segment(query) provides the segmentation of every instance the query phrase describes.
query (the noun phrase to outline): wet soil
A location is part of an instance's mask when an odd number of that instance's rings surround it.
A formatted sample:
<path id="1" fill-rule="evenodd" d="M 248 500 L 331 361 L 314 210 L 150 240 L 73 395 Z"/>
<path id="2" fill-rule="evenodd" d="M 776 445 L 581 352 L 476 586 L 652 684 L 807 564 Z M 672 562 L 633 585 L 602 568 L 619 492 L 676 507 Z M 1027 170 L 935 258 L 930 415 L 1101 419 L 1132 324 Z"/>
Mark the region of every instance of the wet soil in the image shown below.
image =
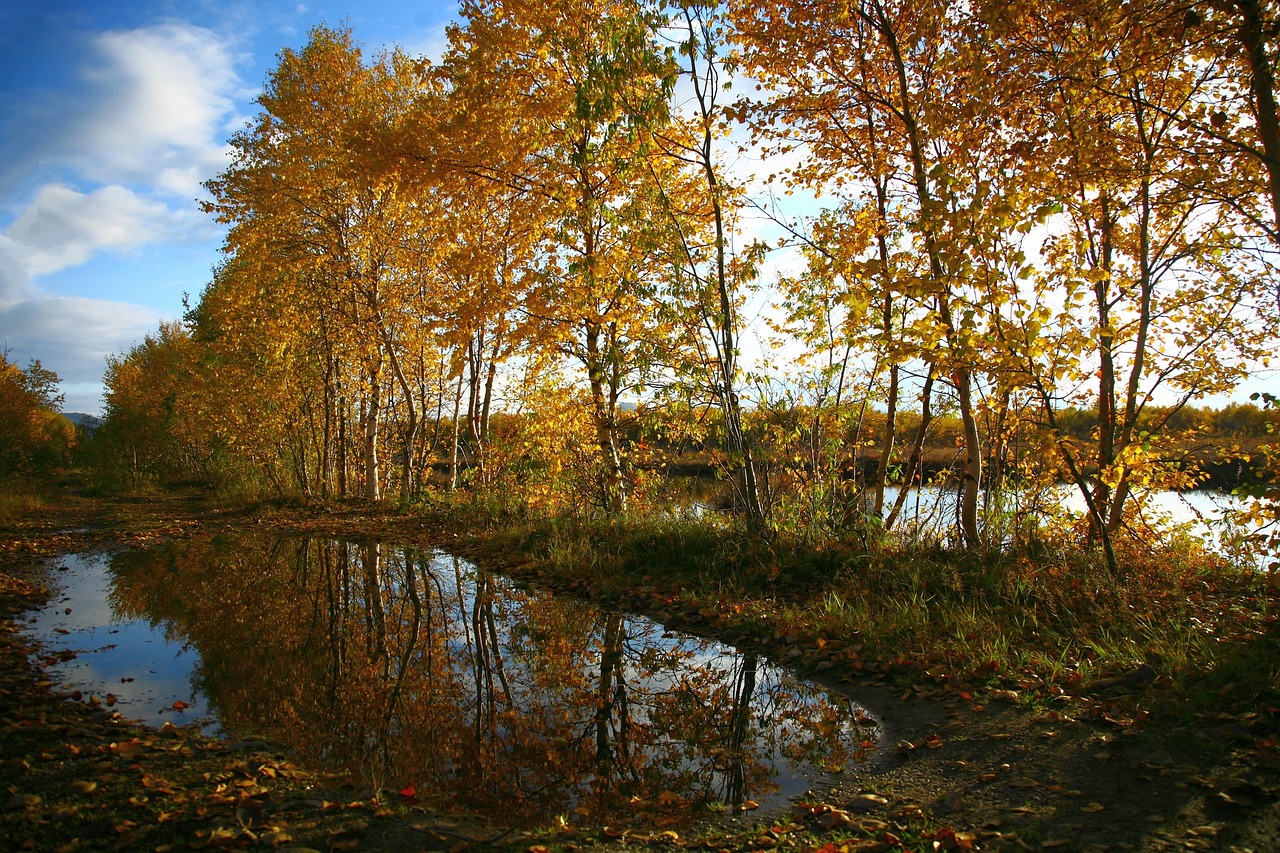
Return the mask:
<path id="1" fill-rule="evenodd" d="M 863 661 L 856 668 L 819 651 L 841 648 L 841 638 L 783 636 L 750 639 L 775 658 L 788 659 L 883 715 L 888 746 L 874 764 L 828 775 L 793 809 L 630 830 L 506 827 L 498 816 L 455 813 L 441 804 L 367 790 L 339 769 L 304 764 L 264 741 L 217 741 L 180 728 L 150 729 L 129 725 L 107 707 L 61 695 L 43 669 L 49 650 L 34 648 L 21 632 L 16 617 L 46 600 L 39 567 L 50 556 L 96 549 L 142 547 L 163 539 L 255 526 L 445 547 L 502 570 L 537 580 L 537 567 L 508 555 L 488 553 L 482 538 L 458 537 L 405 515 L 365 506 L 216 508 L 194 495 L 159 495 L 124 499 L 87 497 L 68 482 L 38 511 L 0 523 L 0 850 L 187 850 L 191 849 L 372 850 L 565 849 L 664 846 L 705 849 L 946 850 L 1276 850 L 1280 828 L 1280 709 L 1232 705 L 1233 692 L 1213 714 L 1181 715 L 1158 670 L 1141 668 L 1066 694 L 1025 676 L 992 688 Z M 731 621 L 695 609 L 647 613 L 672 626 L 737 640 Z"/>

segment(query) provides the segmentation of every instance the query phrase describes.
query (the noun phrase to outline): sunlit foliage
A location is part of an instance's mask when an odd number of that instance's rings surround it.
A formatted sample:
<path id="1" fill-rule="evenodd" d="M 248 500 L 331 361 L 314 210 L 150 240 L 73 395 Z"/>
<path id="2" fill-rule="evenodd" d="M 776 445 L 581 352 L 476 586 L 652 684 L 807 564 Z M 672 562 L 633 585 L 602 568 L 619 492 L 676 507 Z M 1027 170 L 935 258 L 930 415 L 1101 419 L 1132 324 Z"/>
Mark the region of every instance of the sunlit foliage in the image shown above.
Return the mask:
<path id="1" fill-rule="evenodd" d="M 61 414 L 62 396 L 57 393 L 58 379 L 56 374 L 43 367 L 39 360 L 34 360 L 24 369 L 9 361 L 7 353 L 0 353 L 0 479 L 20 475 L 47 474 L 56 466 L 70 462 L 70 452 L 78 441 L 75 426 Z"/>
<path id="2" fill-rule="evenodd" d="M 770 2 L 709 6 L 609 0 L 571 11 L 545 0 L 464 3 L 438 64 L 395 52 L 367 58 L 351 31 L 317 27 L 302 50 L 282 52 L 248 128 L 232 138 L 233 164 L 211 183 L 210 211 L 229 227 L 225 259 L 186 322 L 111 363 L 111 412 L 120 459 L 133 470 L 238 471 L 277 493 L 413 500 L 445 488 L 506 512 L 613 515 L 647 509 L 674 464 L 724 477 L 727 504 L 753 536 L 874 541 L 901 524 L 902 483 L 938 482 L 960 495 L 944 543 L 972 550 L 1017 548 L 1041 535 L 1052 488 L 1070 482 L 1088 507 L 1069 535 L 1118 570 L 1116 551 L 1150 490 L 1196 486 L 1214 459 L 1201 438 L 1216 427 L 1241 454 L 1261 439 L 1258 420 L 1236 409 L 1209 426 L 1190 417 L 1204 397 L 1230 394 L 1274 348 L 1280 141 L 1273 88 L 1271 7 L 1242 1 L 1202 10 L 1167 0 L 1122 4 L 1060 1 L 1011 10 L 1004 3 Z M 824 206 L 781 223 L 801 263 L 765 281 L 772 248 L 749 235 L 746 213 L 775 191 L 823 193 Z M 790 366 L 748 364 L 742 351 L 744 302 L 756 290 L 776 297 L 768 313 Z M 762 191 L 734 162 L 740 153 L 772 156 L 773 185 Z"/>

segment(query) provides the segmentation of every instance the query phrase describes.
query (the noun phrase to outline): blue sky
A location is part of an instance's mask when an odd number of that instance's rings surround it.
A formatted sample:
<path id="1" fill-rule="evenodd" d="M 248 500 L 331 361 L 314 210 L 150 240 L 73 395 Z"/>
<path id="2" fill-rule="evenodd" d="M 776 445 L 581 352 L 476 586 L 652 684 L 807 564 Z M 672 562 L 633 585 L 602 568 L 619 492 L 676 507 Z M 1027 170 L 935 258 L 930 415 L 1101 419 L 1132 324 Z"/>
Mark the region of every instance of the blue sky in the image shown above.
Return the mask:
<path id="1" fill-rule="evenodd" d="M 222 229 L 197 209 L 203 183 L 229 163 L 226 140 L 256 112 L 254 101 L 281 48 L 301 48 L 311 26 L 348 24 L 368 53 L 397 44 L 412 53 L 438 56 L 457 5 L 441 0 L 407 3 L 390 0 L 283 2 L 101 0 L 78 2 L 0 4 L 0 346 L 20 366 L 35 358 L 62 377 L 66 411 L 100 413 L 105 356 L 124 352 L 165 320 L 181 317 L 184 293 L 196 301 L 219 257 Z"/>

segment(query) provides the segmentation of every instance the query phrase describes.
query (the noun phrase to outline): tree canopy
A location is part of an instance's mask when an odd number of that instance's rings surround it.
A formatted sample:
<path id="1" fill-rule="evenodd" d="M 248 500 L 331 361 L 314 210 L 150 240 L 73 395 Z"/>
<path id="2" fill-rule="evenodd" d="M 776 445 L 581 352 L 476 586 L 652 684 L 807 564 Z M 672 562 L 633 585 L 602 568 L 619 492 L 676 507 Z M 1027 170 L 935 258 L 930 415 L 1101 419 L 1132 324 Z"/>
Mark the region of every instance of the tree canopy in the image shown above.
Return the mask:
<path id="1" fill-rule="evenodd" d="M 759 536 L 789 528 L 824 537 L 897 521 L 886 487 L 932 471 L 959 489 L 953 542 L 977 549 L 1008 542 L 988 521 L 1006 484 L 1072 483 L 1087 505 L 1081 536 L 1108 554 L 1146 490 L 1197 483 L 1194 432 L 1177 414 L 1236 387 L 1268 359 L 1276 338 L 1280 151 L 1273 72 L 1277 12 L 1271 3 L 1061 0 L 1015 9 L 1000 3 L 775 0 L 722 6 L 606 0 L 569 12 L 545 0 L 464 3 L 439 63 L 395 52 L 367 58 L 351 30 L 316 27 L 304 49 L 282 52 L 250 125 L 232 139 L 233 164 L 210 184 L 210 211 L 229 227 L 225 260 L 184 324 L 110 363 L 111 417 L 160 429 L 144 455 L 193 472 L 242 466 L 275 491 L 410 499 L 432 487 L 465 488 L 512 507 L 570 513 L 625 512 L 659 495 L 658 475 L 692 447 L 735 484 L 731 499 Z M 789 361 L 744 358 L 744 306 L 764 304 Z M 778 193 L 818 193 L 823 207 L 775 218 L 779 241 L 762 243 L 756 223 Z M 955 414 L 954 457 L 930 468 L 924 456 L 939 417 Z M 771 180 L 746 175 L 743 157 L 770 158 Z M 1091 430 L 1074 429 L 1071 412 L 1094 411 Z M 783 273 L 768 261 L 790 251 Z"/>

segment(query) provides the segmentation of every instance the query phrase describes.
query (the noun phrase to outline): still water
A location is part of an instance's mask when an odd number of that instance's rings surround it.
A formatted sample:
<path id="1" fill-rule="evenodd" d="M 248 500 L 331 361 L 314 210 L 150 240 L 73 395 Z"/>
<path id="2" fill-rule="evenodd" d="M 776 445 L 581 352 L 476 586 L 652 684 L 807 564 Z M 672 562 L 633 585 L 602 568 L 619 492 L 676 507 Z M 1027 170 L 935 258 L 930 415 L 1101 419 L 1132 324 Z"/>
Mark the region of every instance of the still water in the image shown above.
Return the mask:
<path id="1" fill-rule="evenodd" d="M 51 669 L 62 688 L 96 696 L 128 717 L 153 724 L 203 721 L 207 733 L 260 734 L 302 755 L 347 766 L 372 786 L 498 812 L 505 820 L 550 820 L 565 814 L 575 821 L 600 823 L 632 817 L 676 817 L 712 804 L 774 806 L 807 789 L 816 777 L 867 760 L 878 748 L 882 728 L 867 710 L 838 693 L 795 677 L 754 653 L 674 631 L 642 617 L 600 610 L 582 601 L 531 590 L 449 555 L 333 541 L 240 536 L 191 539 L 140 552 L 66 557 L 51 575 L 60 595 L 30 625 L 48 651 L 77 653 Z"/>
<path id="2" fill-rule="evenodd" d="M 1243 508 L 1243 500 L 1228 493 L 1205 489 L 1201 490 L 1139 492 L 1132 497 L 1128 528 L 1133 534 L 1153 539 L 1176 532 L 1199 539 L 1210 548 L 1234 547 L 1233 541 L 1241 532 L 1231 524 L 1232 514 Z M 1087 514 L 1087 504 L 1075 486 L 1060 484 L 1037 492 L 1012 490 L 998 496 L 997 501 L 980 504 L 981 523 L 985 526 L 1008 525 L 1024 519 L 1045 524 L 1044 519 L 1078 517 Z M 933 487 L 909 487 L 898 520 L 899 530 L 905 527 L 946 536 L 954 531 L 958 507 L 958 490 Z M 900 487 L 888 487 L 885 493 L 885 515 L 899 496 Z"/>

